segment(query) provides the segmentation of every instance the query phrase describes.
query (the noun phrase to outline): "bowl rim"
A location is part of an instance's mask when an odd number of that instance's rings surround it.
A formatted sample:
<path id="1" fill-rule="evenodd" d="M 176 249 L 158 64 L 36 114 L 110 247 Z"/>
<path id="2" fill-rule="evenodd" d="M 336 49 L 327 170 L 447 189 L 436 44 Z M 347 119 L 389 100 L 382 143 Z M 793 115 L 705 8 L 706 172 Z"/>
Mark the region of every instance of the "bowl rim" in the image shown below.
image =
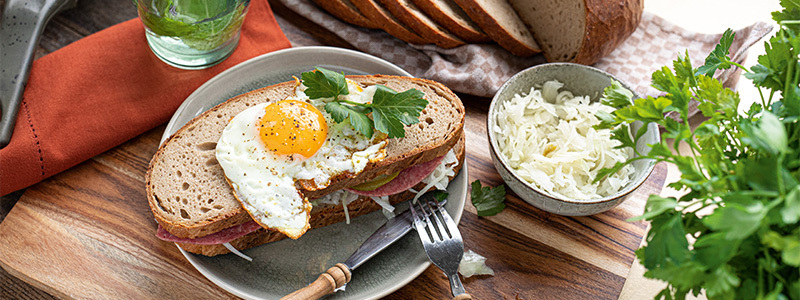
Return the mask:
<path id="1" fill-rule="evenodd" d="M 551 194 L 539 188 L 533 184 L 521 178 L 514 169 L 510 167 L 504 156 L 498 152 L 498 146 L 494 131 L 497 112 L 496 111 L 499 102 L 504 100 L 500 100 L 500 95 L 516 78 L 520 77 L 524 74 L 536 69 L 548 67 L 553 68 L 581 68 L 604 75 L 618 82 L 624 87 L 633 93 L 633 99 L 641 98 L 638 94 L 625 83 L 614 76 L 602 70 L 590 66 L 573 63 L 563 62 L 556 62 L 536 65 L 525 69 L 517 73 L 504 82 L 494 95 L 488 109 L 487 116 L 487 134 L 489 141 L 489 145 L 493 155 L 499 160 L 500 164 L 513 178 L 527 187 L 548 198 L 573 204 L 582 205 L 599 204 L 618 200 L 623 198 L 640 187 L 649 178 L 653 171 L 656 163 L 655 159 L 647 159 L 649 162 L 645 171 L 644 176 L 617 192 L 608 196 L 584 200 L 565 198 Z M 657 140 L 661 140 L 660 133 L 656 124 L 650 122 L 648 131 L 654 130 Z"/>

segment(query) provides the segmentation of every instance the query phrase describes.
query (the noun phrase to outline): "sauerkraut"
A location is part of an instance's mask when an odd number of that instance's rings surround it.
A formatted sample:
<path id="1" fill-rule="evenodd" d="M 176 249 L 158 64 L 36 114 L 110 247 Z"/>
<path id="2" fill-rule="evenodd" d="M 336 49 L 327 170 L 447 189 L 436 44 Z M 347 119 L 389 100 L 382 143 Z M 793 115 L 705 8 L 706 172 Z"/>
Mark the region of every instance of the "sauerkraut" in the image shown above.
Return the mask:
<path id="1" fill-rule="evenodd" d="M 539 90 L 533 86 L 528 94 L 516 95 L 508 101 L 501 102 L 496 115 L 495 135 L 500 153 L 521 178 L 552 195 L 580 200 L 600 198 L 612 195 L 627 185 L 632 179 L 634 169 L 631 164 L 595 184 L 592 183 L 600 169 L 613 167 L 616 163 L 625 161 L 633 156 L 633 148 L 613 149 L 621 143 L 611 139 L 611 130 L 596 130 L 592 127 L 600 122 L 595 116 L 598 111 L 612 112 L 613 108 L 597 102 L 591 103 L 589 96 L 574 96 L 570 91 L 560 91 L 564 84 L 554 80 L 546 82 Z"/>

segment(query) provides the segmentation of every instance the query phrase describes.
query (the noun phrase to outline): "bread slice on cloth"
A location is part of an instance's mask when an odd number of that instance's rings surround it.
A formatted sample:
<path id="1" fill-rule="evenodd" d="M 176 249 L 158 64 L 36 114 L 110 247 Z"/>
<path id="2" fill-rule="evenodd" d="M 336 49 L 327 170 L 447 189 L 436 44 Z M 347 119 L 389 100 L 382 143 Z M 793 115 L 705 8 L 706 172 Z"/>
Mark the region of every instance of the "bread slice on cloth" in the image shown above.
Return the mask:
<path id="1" fill-rule="evenodd" d="M 509 0 L 527 26 L 533 33 L 547 60 L 551 62 L 561 61 L 592 65 L 602 57 L 608 54 L 632 34 L 640 22 L 643 9 L 643 0 Z"/>
<path id="2" fill-rule="evenodd" d="M 147 195 L 151 210 L 160 226 L 173 235 L 180 238 L 199 238 L 253 220 L 235 198 L 215 157 L 215 147 L 223 129 L 232 117 L 247 108 L 258 103 L 278 101 L 284 99 L 293 92 L 295 81 L 270 86 L 235 97 L 203 113 L 185 125 L 163 143 L 152 159 L 146 177 Z M 314 199 L 335 191 L 369 181 L 380 175 L 393 173 L 414 165 L 429 161 L 448 153 L 463 136 L 464 108 L 459 98 L 442 84 L 424 79 L 381 75 L 347 77 L 364 87 L 377 84 L 382 84 L 397 91 L 404 91 L 414 87 L 423 92 L 429 103 L 419 117 L 420 123 L 406 126 L 406 138 L 390 139 L 386 147 L 387 156 L 384 160 L 369 164 L 357 177 L 333 179 L 328 187 L 322 189 L 298 182 L 298 186 L 306 197 Z"/>
<path id="3" fill-rule="evenodd" d="M 511 5 L 505 0 L 454 0 L 479 27 L 490 37 L 501 46 L 513 54 L 520 56 L 529 56 L 541 52 L 540 47 L 534 39 L 530 31 L 517 14 Z"/>
<path id="4" fill-rule="evenodd" d="M 452 0 L 413 0 L 413 3 L 427 15 L 439 24 L 458 37 L 463 40 L 470 43 L 483 43 L 492 41 L 492 39 L 482 31 L 478 25 L 474 23 L 470 17 Z"/>
<path id="5" fill-rule="evenodd" d="M 395 17 L 424 38 L 443 48 L 451 48 L 466 44 L 465 41 L 451 33 L 432 19 L 418 8 L 409 0 L 379 0 Z"/>
<path id="6" fill-rule="evenodd" d="M 332 15 L 345 22 L 355 25 L 367 28 L 379 28 L 379 26 L 370 20 L 360 12 L 356 6 L 349 0 L 314 0 L 312 1 Z"/>
<path id="7" fill-rule="evenodd" d="M 368 18 L 389 34 L 399 39 L 412 44 L 426 44 L 433 43 L 433 41 L 424 38 L 417 33 L 412 29 L 408 27 L 393 15 L 377 0 L 352 0 L 353 4 Z"/>

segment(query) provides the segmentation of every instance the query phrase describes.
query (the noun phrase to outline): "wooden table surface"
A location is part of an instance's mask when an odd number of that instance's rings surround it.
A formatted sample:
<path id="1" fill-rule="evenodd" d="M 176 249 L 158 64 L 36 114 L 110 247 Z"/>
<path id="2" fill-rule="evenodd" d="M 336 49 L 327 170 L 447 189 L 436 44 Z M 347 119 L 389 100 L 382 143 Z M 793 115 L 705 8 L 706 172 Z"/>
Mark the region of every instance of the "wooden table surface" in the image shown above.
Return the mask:
<path id="1" fill-rule="evenodd" d="M 156 225 L 146 202 L 143 179 L 146 168 L 164 129 L 163 125 L 28 189 L 2 197 L 0 204 L 0 282 L 0 299 L 103 298 L 230 298 L 235 297 L 208 281 L 189 264 L 172 244 L 160 241 L 154 235 Z M 471 277 L 464 280 L 466 289 L 478 299 L 618 299 L 646 227 L 644 222 L 624 222 L 628 218 L 641 214 L 647 194 L 660 193 L 667 170 L 665 166 L 659 164 L 650 179 L 632 198 L 610 212 L 586 217 L 567 217 L 550 214 L 534 208 L 511 193 L 506 198 L 507 209 L 494 217 L 478 217 L 469 200 L 459 227 L 465 240 L 465 247 L 486 256 L 496 275 Z M 109 26 L 136 17 L 135 8 L 130 0 L 80 0 L 76 7 L 55 16 L 45 30 L 36 53 L 37 58 Z M 478 178 L 486 185 L 500 185 L 502 181 L 491 163 L 486 136 L 485 121 L 489 99 L 460 94 L 467 110 L 466 133 L 470 182 Z M 294 46 L 323 45 L 352 48 L 348 43 L 305 20 L 275 1 L 270 1 L 282 28 Z M 439 270 L 432 266 L 412 282 L 386 298 L 394 299 L 449 298 L 449 284 Z"/>

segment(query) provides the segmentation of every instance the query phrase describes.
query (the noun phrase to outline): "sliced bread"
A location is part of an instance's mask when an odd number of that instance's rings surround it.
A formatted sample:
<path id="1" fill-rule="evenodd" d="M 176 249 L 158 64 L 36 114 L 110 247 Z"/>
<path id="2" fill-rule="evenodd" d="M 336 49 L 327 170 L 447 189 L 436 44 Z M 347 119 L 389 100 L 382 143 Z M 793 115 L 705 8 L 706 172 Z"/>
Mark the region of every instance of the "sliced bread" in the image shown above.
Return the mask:
<path id="1" fill-rule="evenodd" d="M 312 1 L 332 15 L 348 23 L 367 28 L 378 28 L 380 27 L 374 23 L 361 13 L 355 5 L 349 0 L 314 0 Z"/>
<path id="2" fill-rule="evenodd" d="M 513 54 L 520 56 L 529 56 L 541 52 L 540 48 L 530 31 L 517 14 L 511 5 L 505 0 L 454 0 L 481 29 L 496 42 L 501 46 Z"/>
<path id="3" fill-rule="evenodd" d="M 443 48 L 453 48 L 465 44 L 465 41 L 454 35 L 420 10 L 409 0 L 379 0 L 395 17 L 426 39 Z"/>
<path id="4" fill-rule="evenodd" d="M 342 205 L 319 204 L 314 207 L 311 213 L 311 228 L 318 228 L 345 221 L 347 216 L 353 218 L 373 212 L 381 209 L 382 207 L 369 197 L 362 196 L 347 205 L 348 211 L 346 214 Z M 231 241 L 230 244 L 237 249 L 241 250 L 267 243 L 285 239 L 286 236 L 276 231 L 272 231 L 261 228 L 261 229 Z M 227 248 L 222 245 L 205 245 L 178 243 L 179 246 L 189 252 L 210 256 L 228 253 L 230 252 Z M 465 154 L 465 139 L 463 134 L 453 149 L 459 162 L 454 168 L 456 175 L 463 165 Z M 389 202 L 394 205 L 414 197 L 415 193 L 408 191 L 402 193 L 393 195 L 389 197 Z M 422 182 L 413 188 L 419 190 L 423 189 L 425 185 Z"/>
<path id="5" fill-rule="evenodd" d="M 235 198 L 215 157 L 215 147 L 223 128 L 231 118 L 248 107 L 258 103 L 282 100 L 291 94 L 295 81 L 278 84 L 250 92 L 233 98 L 205 112 L 185 125 L 162 144 L 152 159 L 145 179 L 148 199 L 153 214 L 161 226 L 175 236 L 182 238 L 198 238 L 252 220 Z M 422 79 L 394 76 L 375 75 L 347 77 L 364 86 L 382 84 L 399 91 L 415 88 L 423 92 L 429 103 L 420 116 L 420 123 L 406 127 L 406 138 L 390 139 L 386 148 L 387 156 L 383 161 L 369 164 L 356 178 L 333 178 L 328 188 L 320 189 L 308 184 L 297 184 L 307 198 L 313 199 L 334 191 L 370 180 L 382 174 L 390 174 L 412 165 L 431 160 L 448 152 L 463 134 L 464 108 L 459 98 L 442 84 Z"/>
<path id="6" fill-rule="evenodd" d="M 451 0 L 413 0 L 413 3 L 431 18 L 450 32 L 467 42 L 474 43 L 481 43 L 490 42 L 491 38 L 482 31 L 458 5 Z"/>
<path id="7" fill-rule="evenodd" d="M 518 13 L 520 17 L 527 25 L 542 48 L 545 58 L 551 62 L 561 61 L 572 62 L 589 65 L 595 63 L 603 56 L 608 54 L 632 34 L 640 22 L 643 9 L 643 0 L 537 0 L 508 0 Z"/>
<path id="8" fill-rule="evenodd" d="M 424 44 L 433 43 L 433 41 L 424 38 L 417 33 L 412 29 L 408 27 L 393 15 L 377 0 L 352 0 L 353 4 L 368 18 L 389 34 L 399 39 L 412 44 Z"/>

